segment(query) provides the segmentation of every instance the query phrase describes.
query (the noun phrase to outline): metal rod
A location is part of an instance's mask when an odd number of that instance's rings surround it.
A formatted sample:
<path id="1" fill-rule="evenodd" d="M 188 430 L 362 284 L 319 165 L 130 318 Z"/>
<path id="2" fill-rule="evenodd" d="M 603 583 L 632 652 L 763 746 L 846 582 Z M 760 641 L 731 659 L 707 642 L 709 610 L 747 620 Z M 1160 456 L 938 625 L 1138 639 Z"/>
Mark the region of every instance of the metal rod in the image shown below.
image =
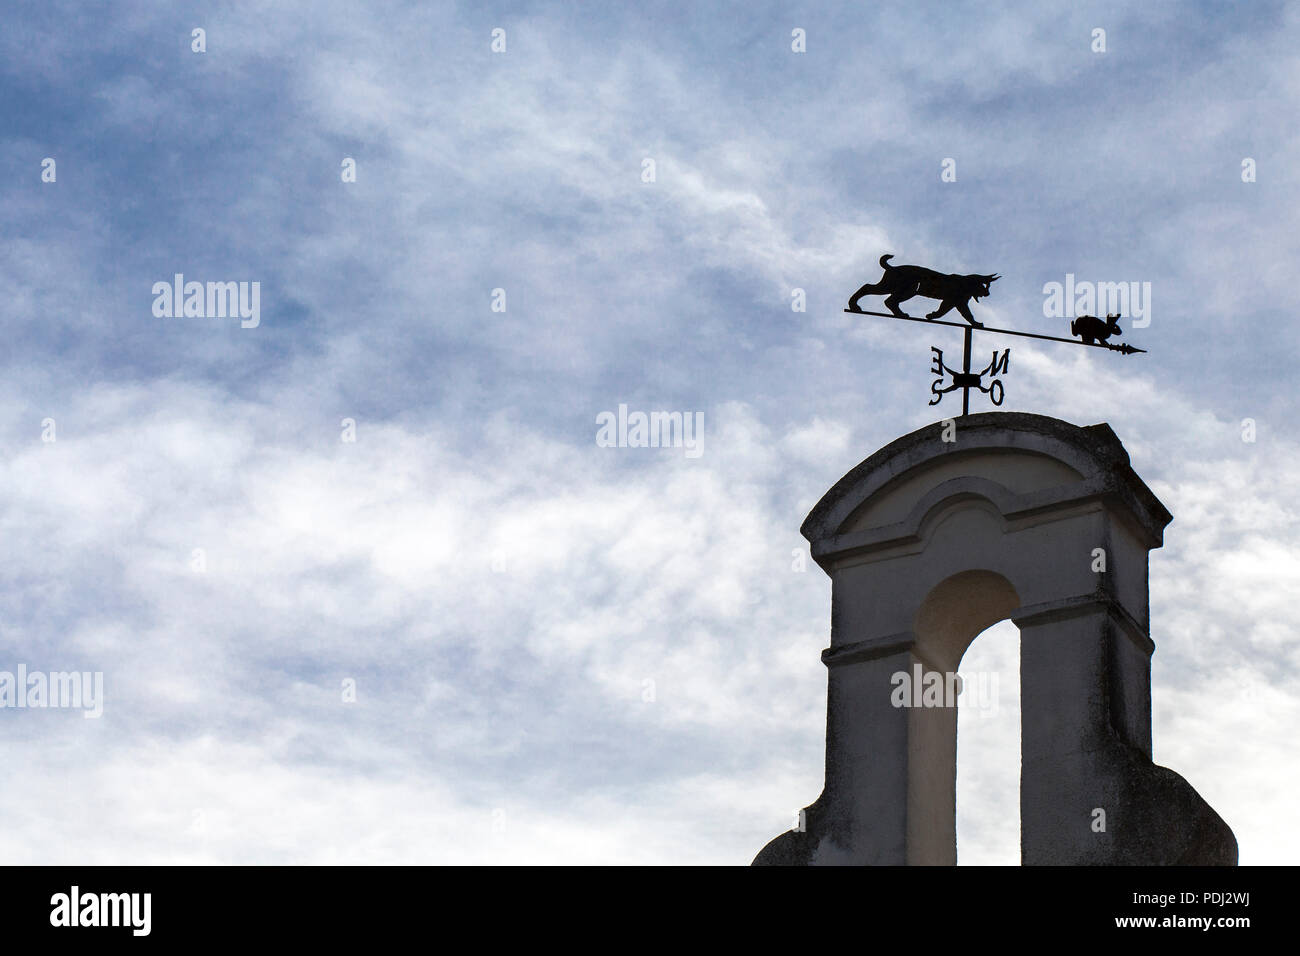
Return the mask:
<path id="1" fill-rule="evenodd" d="M 856 315 L 869 315 L 943 325 L 967 329 L 976 328 L 980 331 L 1001 334 L 1007 334 L 1061 342 L 1092 347 L 1098 347 L 1125 353 L 1146 353 L 1145 349 L 1136 348 L 1126 343 L 1122 345 L 1112 345 L 1105 343 L 1087 343 L 1075 339 L 1007 329 L 992 328 L 985 326 L 974 327 L 964 322 L 953 322 L 945 320 L 906 316 L 900 316 L 884 313 L 845 309 L 845 313 Z"/>
<path id="2" fill-rule="evenodd" d="M 969 375 L 970 371 L 970 365 L 973 327 L 968 325 L 965 330 L 964 339 L 963 372 Z M 967 415 L 969 411 L 969 399 L 970 385 L 963 386 L 963 416 Z"/>

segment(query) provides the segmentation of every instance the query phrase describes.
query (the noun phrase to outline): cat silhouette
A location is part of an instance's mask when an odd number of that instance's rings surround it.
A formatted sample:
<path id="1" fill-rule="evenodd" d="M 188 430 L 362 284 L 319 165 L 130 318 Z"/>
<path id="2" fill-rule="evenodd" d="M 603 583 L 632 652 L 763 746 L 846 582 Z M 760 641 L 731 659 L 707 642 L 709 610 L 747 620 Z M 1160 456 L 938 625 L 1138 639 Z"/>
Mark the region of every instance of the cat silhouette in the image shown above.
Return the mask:
<path id="1" fill-rule="evenodd" d="M 973 326 L 981 328 L 983 324 L 974 319 L 969 308 L 969 301 L 990 295 L 990 284 L 998 279 L 999 275 L 970 274 L 966 275 L 945 274 L 914 265 L 891 266 L 889 260 L 894 257 L 887 253 L 878 260 L 885 273 L 879 283 L 863 285 L 849 300 L 849 310 L 860 311 L 857 300 L 867 295 L 886 295 L 885 304 L 894 315 L 903 318 L 913 318 L 900 310 L 901 303 L 917 295 L 940 300 L 939 308 L 926 315 L 926 319 L 938 319 L 954 308 Z"/>

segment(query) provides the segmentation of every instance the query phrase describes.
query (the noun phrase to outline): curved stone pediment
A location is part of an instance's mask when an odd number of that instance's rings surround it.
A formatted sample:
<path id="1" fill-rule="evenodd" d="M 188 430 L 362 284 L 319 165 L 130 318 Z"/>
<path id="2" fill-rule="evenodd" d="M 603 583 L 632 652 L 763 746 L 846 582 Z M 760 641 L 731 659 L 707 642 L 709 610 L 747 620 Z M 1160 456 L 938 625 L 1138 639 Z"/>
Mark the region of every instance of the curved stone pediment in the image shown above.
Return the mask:
<path id="1" fill-rule="evenodd" d="M 1080 427 L 1044 415 L 992 412 L 931 424 L 900 438 L 874 453 L 839 480 L 823 497 L 806 517 L 800 532 L 813 542 L 851 531 L 865 530 L 898 518 L 909 510 L 906 504 L 947 479 L 977 476 L 998 484 L 1014 494 L 1024 495 L 1081 482 L 1093 494 L 1108 493 L 1126 507 L 1152 540 L 1151 547 L 1160 547 L 1162 530 L 1173 518 L 1132 469 L 1127 452 L 1107 424 Z"/>

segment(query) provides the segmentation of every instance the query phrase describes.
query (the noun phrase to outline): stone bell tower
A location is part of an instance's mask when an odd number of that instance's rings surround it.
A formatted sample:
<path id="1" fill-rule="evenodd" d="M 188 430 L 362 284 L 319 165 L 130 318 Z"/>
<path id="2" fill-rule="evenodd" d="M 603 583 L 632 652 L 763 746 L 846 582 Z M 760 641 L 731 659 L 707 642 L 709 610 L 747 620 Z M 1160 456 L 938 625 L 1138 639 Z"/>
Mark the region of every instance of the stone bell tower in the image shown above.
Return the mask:
<path id="1" fill-rule="evenodd" d="M 804 813 L 803 829 L 776 836 L 755 858 L 754 864 L 955 865 L 956 707 L 896 706 L 894 674 L 955 674 L 966 647 L 987 627 L 1009 617 L 1021 634 L 1021 855 L 1023 865 L 1170 864 L 1236 865 L 1237 845 L 1230 828 L 1178 773 L 1152 763 L 1148 551 L 1159 547 L 1171 515 L 1129 465 L 1128 454 L 1107 424 L 1079 427 L 1057 419 L 1022 413 L 984 413 L 926 426 L 887 445 L 844 476 L 818 503 L 801 526 L 815 559 L 833 581 L 830 646 L 821 655 L 829 671 L 825 790 Z"/>

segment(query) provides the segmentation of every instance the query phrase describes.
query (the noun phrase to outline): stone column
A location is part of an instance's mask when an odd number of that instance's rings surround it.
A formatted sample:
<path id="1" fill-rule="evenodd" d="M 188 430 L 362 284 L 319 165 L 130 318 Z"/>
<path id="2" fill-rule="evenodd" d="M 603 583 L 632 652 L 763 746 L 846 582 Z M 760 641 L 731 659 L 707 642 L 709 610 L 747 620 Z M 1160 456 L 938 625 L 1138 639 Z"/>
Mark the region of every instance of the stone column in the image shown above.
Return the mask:
<path id="1" fill-rule="evenodd" d="M 1052 418 L 1014 413 L 989 413 L 959 418 L 955 442 L 945 441 L 938 423 L 899 439 L 851 470 L 815 507 L 801 529 L 833 583 L 831 643 L 822 656 L 828 668 L 826 770 L 823 794 L 804 813 L 804 829 L 780 835 L 759 853 L 755 864 L 951 865 L 956 862 L 955 822 L 956 709 L 896 705 L 894 674 L 954 674 L 968 644 L 991 624 L 1010 617 L 1021 630 L 1022 769 L 1021 794 L 1022 861 L 1027 864 L 1235 864 L 1237 846 L 1229 828 L 1180 776 L 1151 762 L 1147 553 L 1160 545 L 1170 515 L 1132 469 L 1122 445 L 1106 425 L 1081 428 Z"/>

